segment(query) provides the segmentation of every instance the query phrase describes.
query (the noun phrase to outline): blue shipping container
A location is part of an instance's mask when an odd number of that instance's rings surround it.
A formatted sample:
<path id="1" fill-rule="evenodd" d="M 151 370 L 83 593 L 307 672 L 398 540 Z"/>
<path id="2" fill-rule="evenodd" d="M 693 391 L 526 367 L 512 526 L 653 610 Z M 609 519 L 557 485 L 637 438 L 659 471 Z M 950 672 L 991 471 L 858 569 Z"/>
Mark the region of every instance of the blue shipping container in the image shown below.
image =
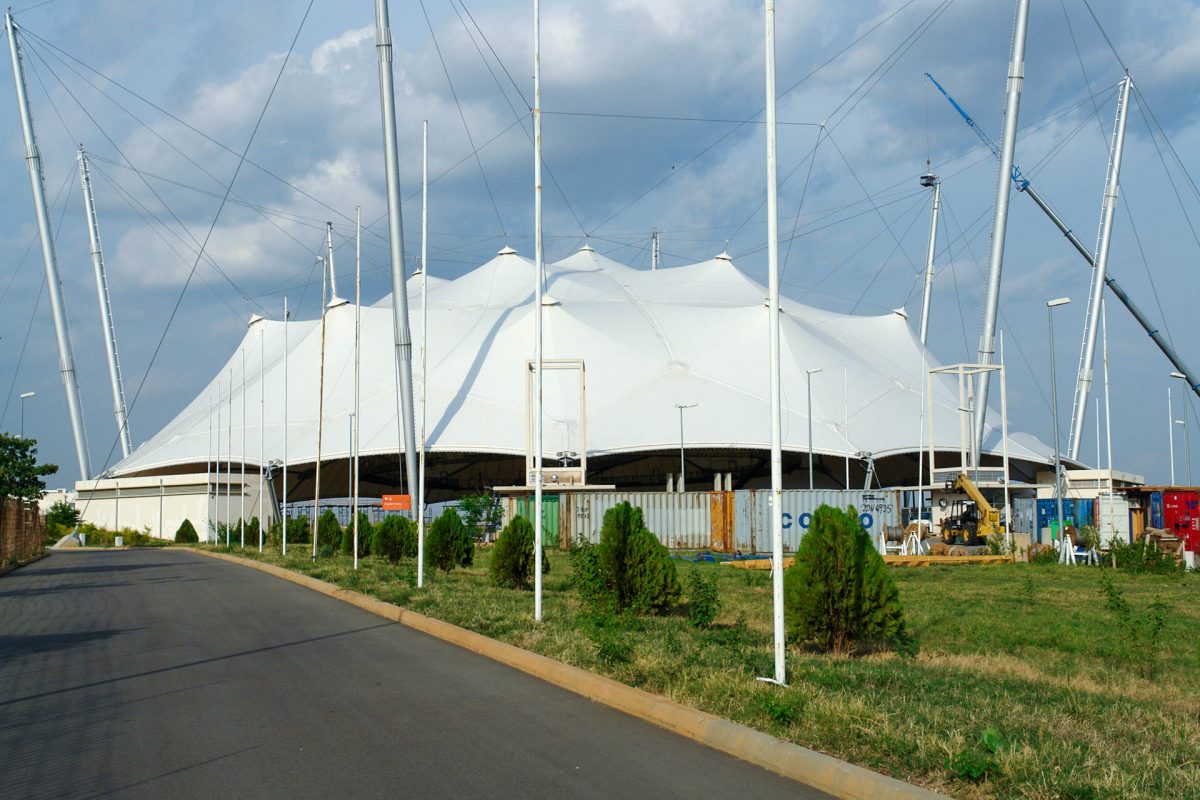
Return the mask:
<path id="1" fill-rule="evenodd" d="M 1150 527 L 1164 529 L 1163 500 L 1162 492 L 1152 492 L 1150 498 Z"/>

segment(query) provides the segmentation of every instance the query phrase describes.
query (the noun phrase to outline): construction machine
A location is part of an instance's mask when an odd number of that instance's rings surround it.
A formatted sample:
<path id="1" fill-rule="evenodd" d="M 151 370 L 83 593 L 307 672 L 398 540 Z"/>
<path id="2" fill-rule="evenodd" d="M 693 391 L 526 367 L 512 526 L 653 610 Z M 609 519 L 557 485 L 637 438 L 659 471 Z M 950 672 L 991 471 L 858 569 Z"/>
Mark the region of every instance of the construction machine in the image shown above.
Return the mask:
<path id="1" fill-rule="evenodd" d="M 959 500 L 954 503 L 953 513 L 943 518 L 941 525 L 942 540 L 948 544 L 962 543 L 969 546 L 986 545 L 990 536 L 1004 534 L 999 510 L 992 506 L 966 472 L 962 472 L 954 481 L 948 481 L 946 487 L 948 491 L 961 492 L 966 494 L 971 500 Z"/>

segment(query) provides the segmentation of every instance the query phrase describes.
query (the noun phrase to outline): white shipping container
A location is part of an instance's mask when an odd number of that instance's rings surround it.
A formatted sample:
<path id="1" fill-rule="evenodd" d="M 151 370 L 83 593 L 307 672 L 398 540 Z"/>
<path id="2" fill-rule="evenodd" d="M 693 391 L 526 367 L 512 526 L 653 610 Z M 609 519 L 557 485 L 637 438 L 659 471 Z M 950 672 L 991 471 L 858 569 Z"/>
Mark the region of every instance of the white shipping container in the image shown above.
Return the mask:
<path id="1" fill-rule="evenodd" d="M 899 526 L 899 499 L 895 491 L 825 490 L 785 490 L 782 494 L 782 518 L 784 549 L 790 552 L 795 551 L 804 532 L 810 524 L 812 513 L 823 504 L 843 509 L 853 505 L 859 513 L 860 521 L 871 536 L 876 537 L 884 525 Z M 770 508 L 770 490 L 747 490 L 736 494 L 746 496 L 738 498 L 737 525 L 737 547 L 744 552 L 766 553 L 771 551 Z"/>
<path id="2" fill-rule="evenodd" d="M 594 543 L 598 542 L 605 512 L 624 501 L 641 508 L 647 528 L 654 533 L 665 546 L 675 549 L 701 549 L 710 546 L 710 492 L 667 493 L 661 492 L 587 492 L 572 495 L 571 536 L 572 541 L 582 537 Z"/>

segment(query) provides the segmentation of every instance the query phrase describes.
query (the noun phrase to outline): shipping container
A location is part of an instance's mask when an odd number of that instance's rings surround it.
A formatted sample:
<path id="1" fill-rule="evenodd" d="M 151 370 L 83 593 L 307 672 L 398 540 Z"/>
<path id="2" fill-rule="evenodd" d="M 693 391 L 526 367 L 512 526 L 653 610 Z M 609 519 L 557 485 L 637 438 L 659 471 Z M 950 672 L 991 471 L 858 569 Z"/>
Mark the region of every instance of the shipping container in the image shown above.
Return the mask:
<path id="1" fill-rule="evenodd" d="M 1100 537 L 1101 547 L 1107 549 L 1114 540 L 1126 543 L 1133 543 L 1129 500 L 1121 495 L 1100 495 L 1097 499 L 1097 525 Z"/>
<path id="2" fill-rule="evenodd" d="M 1162 529 L 1165 528 L 1163 510 L 1163 493 L 1160 491 L 1151 492 L 1150 500 L 1149 527 Z"/>
<path id="3" fill-rule="evenodd" d="M 1163 527 L 1185 542 L 1185 549 L 1194 552 L 1200 551 L 1200 494 L 1194 491 L 1168 491 L 1163 493 Z"/>
<path id="4" fill-rule="evenodd" d="M 1013 517 L 1010 527 L 1014 532 L 1027 533 L 1033 535 L 1032 541 L 1036 541 L 1037 512 L 1037 500 L 1031 497 L 1023 498 L 1012 498 Z"/>

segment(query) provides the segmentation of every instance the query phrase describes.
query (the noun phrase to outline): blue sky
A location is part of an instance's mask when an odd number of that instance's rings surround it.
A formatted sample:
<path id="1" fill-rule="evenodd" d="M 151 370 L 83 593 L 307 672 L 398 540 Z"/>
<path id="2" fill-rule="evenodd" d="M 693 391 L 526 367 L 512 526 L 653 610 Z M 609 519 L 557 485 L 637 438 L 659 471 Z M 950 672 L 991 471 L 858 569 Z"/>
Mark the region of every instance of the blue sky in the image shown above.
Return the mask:
<path id="1" fill-rule="evenodd" d="M 210 245 L 148 375 L 146 369 L 196 255 L 190 237 L 203 240 L 304 12 L 303 2 L 174 3 L 55 0 L 14 14 L 25 32 L 28 79 L 54 224 L 94 469 L 111 462 L 116 438 L 74 155 L 80 141 L 92 155 L 97 205 L 127 386 L 135 446 L 167 423 L 226 360 L 251 312 L 279 317 L 285 292 L 302 317 L 317 314 L 321 275 L 312 269 L 326 219 L 334 222 L 340 273 L 349 284 L 355 205 L 364 206 L 364 296 L 371 303 L 387 292 L 385 207 L 372 3 L 315 3 L 210 241 Z M 781 231 L 801 234 L 785 245 L 784 293 L 817 306 L 869 315 L 904 306 L 917 326 L 929 199 L 917 182 L 928 157 L 944 181 L 945 208 L 931 318 L 930 349 L 944 362 L 973 359 L 978 342 L 996 166 L 974 136 L 922 77 L 928 70 L 998 139 L 1012 18 L 1011 3 L 918 0 L 832 4 L 811 0 L 778 4 L 778 81 L 780 122 Z M 648 267 L 650 229 L 660 230 L 665 265 L 702 260 L 727 248 L 742 268 L 765 282 L 762 4 L 732 0 L 605 0 L 586 4 L 542 2 L 547 257 L 557 260 L 585 241 L 618 261 Z M 1174 159 L 1197 169 L 1200 11 L 1194 2 L 1090 0 L 1111 49 L 1082 0 L 1033 3 L 1018 161 L 1086 243 L 1094 244 L 1115 96 L 1124 58 L 1141 93 L 1131 115 L 1110 270 L 1199 370 L 1195 315 L 1200 209 L 1196 188 Z M 418 248 L 421 119 L 431 125 L 431 270 L 449 278 L 469 271 L 507 243 L 532 254 L 532 160 L 527 111 L 531 88 L 531 4 L 484 0 L 426 0 L 392 5 L 407 251 Z M 47 300 L 31 315 L 43 278 L 34 222 L 8 66 L 0 98 L 0 171 L 10 189 L 0 200 L 0 380 L 7 430 L 19 426 L 19 392 L 37 391 L 27 406 L 26 429 L 63 471 L 51 483 L 63 486 L 77 477 Z M 1044 300 L 1066 294 L 1076 301 L 1056 315 L 1061 413 L 1067 426 L 1090 271 L 1026 198 L 1012 203 L 1002 298 L 1012 427 L 1051 440 Z M 1166 396 L 1170 366 L 1124 309 L 1112 301 L 1108 315 L 1115 466 L 1160 481 L 1168 478 Z M 1082 458 L 1096 460 L 1091 408 Z"/>

